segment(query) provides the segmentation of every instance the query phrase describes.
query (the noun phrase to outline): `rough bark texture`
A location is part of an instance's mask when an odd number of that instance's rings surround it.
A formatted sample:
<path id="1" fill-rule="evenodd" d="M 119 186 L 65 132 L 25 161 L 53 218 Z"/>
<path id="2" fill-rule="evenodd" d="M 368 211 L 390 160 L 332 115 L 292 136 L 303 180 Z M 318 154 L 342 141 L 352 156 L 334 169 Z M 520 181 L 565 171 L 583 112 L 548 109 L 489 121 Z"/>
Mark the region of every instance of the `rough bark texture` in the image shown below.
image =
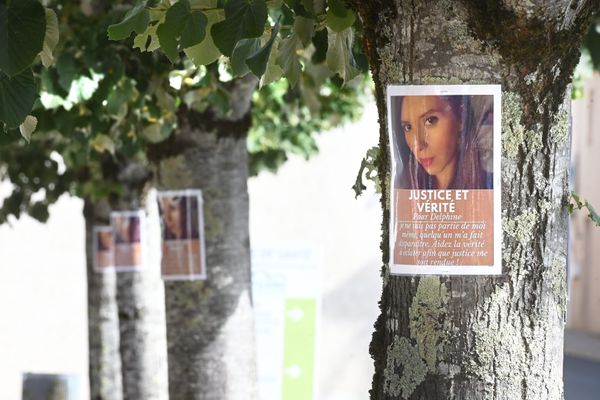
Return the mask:
<path id="1" fill-rule="evenodd" d="M 84 206 L 84 214 L 86 225 L 86 251 L 87 267 L 89 362 L 90 396 L 91 400 L 123 400 L 122 392 L 121 365 L 119 350 L 119 322 L 116 298 L 116 275 L 112 273 L 98 274 L 93 269 L 93 225 L 107 225 L 109 221 L 109 207 L 106 202 L 96 203 L 86 200 Z"/>
<path id="2" fill-rule="evenodd" d="M 376 323 L 371 348 L 375 369 L 371 399 L 535 399 L 546 400 L 563 399 L 562 370 L 562 353 L 566 295 L 567 220 L 564 205 L 568 194 L 567 171 L 569 156 L 569 117 L 568 84 L 578 57 L 579 42 L 599 2 L 585 1 L 525 2 L 396 0 L 388 1 L 351 2 L 363 21 L 365 44 L 375 81 L 380 120 L 380 175 L 383 179 L 382 209 L 383 292 L 380 303 L 381 314 Z M 390 167 L 385 90 L 388 84 L 445 84 L 450 83 L 502 83 L 502 167 L 503 275 L 499 277 L 390 277 L 388 266 L 389 182 Z"/>
<path id="3" fill-rule="evenodd" d="M 156 209 L 154 213 L 148 213 L 142 228 L 144 248 L 142 269 L 135 271 L 119 272 L 117 276 L 117 298 L 119 321 L 121 362 L 124 400 L 164 400 L 168 398 L 168 390 L 164 294 L 160 272 L 158 252 L 154 251 L 160 245 L 157 239 L 158 231 L 150 229 L 151 223 L 156 217 Z M 111 199 L 113 209 L 125 211 L 144 209 L 146 196 L 144 186 L 149 177 L 147 165 L 136 163 L 129 163 L 124 167 L 119 169 L 118 179 L 126 186 L 118 198 Z"/>
<path id="4" fill-rule="evenodd" d="M 169 394 L 171 400 L 195 400 L 199 399 L 224 400 L 255 399 L 256 384 L 254 327 L 251 300 L 247 178 L 248 178 L 246 135 L 250 125 L 250 97 L 257 82 L 246 80 L 235 80 L 229 87 L 232 113 L 228 117 L 218 115 L 209 110 L 201 113 L 184 108 L 179 111 L 179 128 L 169 141 L 160 145 L 155 154 L 158 164 L 158 190 L 172 190 L 188 188 L 200 188 L 203 192 L 206 248 L 207 280 L 190 282 L 183 281 L 165 282 L 169 377 Z"/>

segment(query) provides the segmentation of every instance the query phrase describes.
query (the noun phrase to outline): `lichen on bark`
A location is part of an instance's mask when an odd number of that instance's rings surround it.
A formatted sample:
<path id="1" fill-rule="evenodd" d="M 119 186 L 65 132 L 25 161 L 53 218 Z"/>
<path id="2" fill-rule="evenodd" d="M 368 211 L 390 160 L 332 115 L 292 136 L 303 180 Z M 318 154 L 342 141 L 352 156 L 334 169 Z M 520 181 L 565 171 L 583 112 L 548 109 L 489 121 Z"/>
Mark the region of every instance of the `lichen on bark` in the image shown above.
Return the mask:
<path id="1" fill-rule="evenodd" d="M 404 399 L 408 399 L 412 394 L 417 386 L 423 381 L 427 373 L 427 366 L 420 356 L 417 347 L 411 344 L 408 338 L 402 337 L 396 337 L 387 350 L 387 360 L 386 367 L 384 371 L 384 393 L 396 397 L 400 396 Z"/>
<path id="2" fill-rule="evenodd" d="M 519 241 L 522 245 L 526 245 L 531 240 L 534 233 L 536 224 L 539 217 L 539 212 L 535 209 L 530 208 L 525 210 L 519 215 L 511 219 L 506 219 L 503 225 L 503 229 L 505 233 Z"/>
<path id="3" fill-rule="evenodd" d="M 542 145 L 542 139 L 540 134 L 525 127 L 522 122 L 523 118 L 523 105 L 518 94 L 508 91 L 502 92 L 502 143 L 504 154 L 510 158 L 516 158 L 522 148 L 526 145 L 533 151 L 541 149 Z"/>
<path id="4" fill-rule="evenodd" d="M 447 339 L 447 334 L 450 329 L 450 321 L 446 318 L 448 295 L 446 287 L 438 277 L 431 276 L 420 279 L 413 302 L 409 309 L 410 329 L 410 335 L 416 341 L 419 354 L 425 361 L 430 372 L 435 373 L 437 368 L 438 353 L 442 353 L 444 344 Z"/>

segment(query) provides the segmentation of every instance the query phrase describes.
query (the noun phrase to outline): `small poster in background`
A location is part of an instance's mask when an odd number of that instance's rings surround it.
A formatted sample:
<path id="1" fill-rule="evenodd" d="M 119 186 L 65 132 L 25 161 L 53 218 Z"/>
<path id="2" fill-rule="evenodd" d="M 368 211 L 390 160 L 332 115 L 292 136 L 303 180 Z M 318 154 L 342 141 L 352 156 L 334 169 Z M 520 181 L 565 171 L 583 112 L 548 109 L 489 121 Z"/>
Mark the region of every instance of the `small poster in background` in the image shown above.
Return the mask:
<path id="1" fill-rule="evenodd" d="M 392 153 L 390 240 L 390 269 L 392 274 L 493 275 L 501 274 L 500 164 L 501 104 L 501 89 L 499 85 L 440 85 L 436 86 L 388 86 L 387 95 L 390 147 Z"/>
<path id="2" fill-rule="evenodd" d="M 158 192 L 158 199 L 159 211 L 162 229 L 162 251 L 161 272 L 163 280 L 202 280 L 207 278 L 205 257 L 204 234 L 203 207 L 202 192 L 198 189 L 187 189 L 185 190 Z"/>
<path id="3" fill-rule="evenodd" d="M 319 249 L 311 243 L 291 242 L 275 242 L 252 245 L 252 282 L 257 343 L 257 359 L 259 400 L 279 399 L 284 400 L 308 400 L 316 398 L 316 384 L 318 352 L 317 346 L 319 330 L 321 292 L 320 284 L 321 258 Z"/>
<path id="4" fill-rule="evenodd" d="M 93 226 L 93 267 L 96 272 L 105 272 L 114 270 L 114 254 L 115 248 L 113 230 L 111 226 Z"/>
<path id="5" fill-rule="evenodd" d="M 111 223 L 114 233 L 115 250 L 114 253 L 114 265 L 116 271 L 129 271 L 138 269 L 143 266 L 143 229 L 145 218 L 145 213 L 141 210 L 136 211 L 115 211 L 110 214 Z"/>

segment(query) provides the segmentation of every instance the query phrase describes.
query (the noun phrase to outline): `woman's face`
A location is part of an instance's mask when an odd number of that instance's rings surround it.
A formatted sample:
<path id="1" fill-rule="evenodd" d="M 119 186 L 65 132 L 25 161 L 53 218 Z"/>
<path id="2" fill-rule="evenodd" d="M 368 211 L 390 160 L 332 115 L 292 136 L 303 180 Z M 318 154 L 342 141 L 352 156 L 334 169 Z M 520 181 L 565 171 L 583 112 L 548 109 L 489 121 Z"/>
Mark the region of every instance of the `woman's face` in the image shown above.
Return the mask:
<path id="1" fill-rule="evenodd" d="M 117 234 L 124 243 L 130 243 L 131 241 L 130 235 L 129 232 L 129 217 L 128 217 L 121 216 L 116 218 L 115 223 L 115 229 Z"/>
<path id="2" fill-rule="evenodd" d="M 99 231 L 98 234 L 99 240 L 103 249 L 108 250 L 112 248 L 113 244 L 113 236 L 112 232 L 108 231 Z"/>
<path id="3" fill-rule="evenodd" d="M 164 214 L 163 218 L 166 226 L 169 231 L 177 238 L 182 238 L 182 228 L 183 224 L 180 206 L 181 198 L 174 198 L 164 197 L 162 200 L 162 206 Z"/>
<path id="4" fill-rule="evenodd" d="M 461 124 L 447 100 L 438 96 L 408 96 L 403 98 L 401 113 L 401 123 L 405 138 L 410 150 L 420 164 L 429 175 L 435 176 L 438 189 L 443 189 L 448 187 L 452 181 L 456 168 L 458 144 L 461 128 Z"/>

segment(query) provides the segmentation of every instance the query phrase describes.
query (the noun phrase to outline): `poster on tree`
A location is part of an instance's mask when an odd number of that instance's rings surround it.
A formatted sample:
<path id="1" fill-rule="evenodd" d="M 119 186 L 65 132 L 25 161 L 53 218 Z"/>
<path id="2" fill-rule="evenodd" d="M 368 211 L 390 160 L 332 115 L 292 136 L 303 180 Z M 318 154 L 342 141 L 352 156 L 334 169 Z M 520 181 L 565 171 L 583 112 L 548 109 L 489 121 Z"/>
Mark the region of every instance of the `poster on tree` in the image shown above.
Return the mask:
<path id="1" fill-rule="evenodd" d="M 143 267 L 143 241 L 145 214 L 141 209 L 136 211 L 115 211 L 110 213 L 111 226 L 114 232 L 114 269 L 117 271 L 130 271 L 139 269 Z"/>
<path id="2" fill-rule="evenodd" d="M 387 86 L 388 124 L 392 170 L 390 186 L 390 270 L 392 274 L 489 275 L 501 275 L 500 161 L 501 85 L 438 85 L 434 86 Z"/>
<path id="3" fill-rule="evenodd" d="M 163 280 L 191 280 L 206 279 L 207 275 L 206 271 L 204 237 L 203 204 L 201 189 L 188 189 L 184 190 L 158 192 L 159 211 L 162 229 L 162 253 L 161 270 Z"/>
<path id="4" fill-rule="evenodd" d="M 114 271 L 114 238 L 112 226 L 93 226 L 93 267 L 95 272 L 103 273 L 102 272 Z"/>

